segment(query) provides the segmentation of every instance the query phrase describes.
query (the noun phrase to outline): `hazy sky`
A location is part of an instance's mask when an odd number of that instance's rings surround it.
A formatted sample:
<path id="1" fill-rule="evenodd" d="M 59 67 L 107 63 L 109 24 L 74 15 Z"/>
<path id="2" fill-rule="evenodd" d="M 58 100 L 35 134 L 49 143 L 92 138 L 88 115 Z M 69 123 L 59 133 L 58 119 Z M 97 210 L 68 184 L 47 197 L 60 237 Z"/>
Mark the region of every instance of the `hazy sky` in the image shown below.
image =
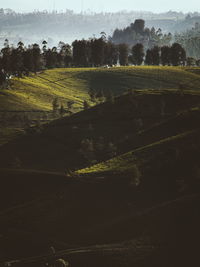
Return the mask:
<path id="1" fill-rule="evenodd" d="M 79 12 L 82 10 L 87 10 L 89 9 L 93 11 L 107 11 L 130 10 L 141 10 L 159 12 L 167 11 L 171 10 L 188 12 L 189 11 L 200 11 L 200 1 L 198 0 L 138 0 L 0 0 L 0 7 L 13 9 L 19 11 L 44 10 L 44 9 L 48 10 L 52 10 L 55 8 L 57 10 L 73 9 L 74 11 Z"/>

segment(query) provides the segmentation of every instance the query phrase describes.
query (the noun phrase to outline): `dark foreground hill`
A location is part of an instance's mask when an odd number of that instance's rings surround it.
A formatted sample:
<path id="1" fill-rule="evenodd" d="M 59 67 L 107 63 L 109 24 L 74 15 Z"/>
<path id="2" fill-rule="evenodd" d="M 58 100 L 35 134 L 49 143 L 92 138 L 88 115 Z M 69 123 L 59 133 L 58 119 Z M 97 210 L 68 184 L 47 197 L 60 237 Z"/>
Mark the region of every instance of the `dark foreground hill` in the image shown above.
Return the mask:
<path id="1" fill-rule="evenodd" d="M 56 174 L 34 173 L 22 171 L 1 171 L 1 182 L 9 181 L 15 186 L 13 189 L 5 188 L 1 190 L 1 198 L 3 202 L 7 198 L 7 208 L 1 206 L 0 221 L 0 236 L 1 260 L 3 264 L 6 260 L 21 259 L 30 256 L 49 255 L 49 258 L 44 256 L 39 259 L 32 258 L 33 264 L 28 266 L 42 266 L 51 258 L 50 247 L 54 246 L 59 255 L 69 260 L 72 266 L 131 266 L 174 266 L 186 266 L 190 263 L 199 263 L 198 254 L 198 242 L 200 235 L 199 225 L 200 221 L 199 211 L 200 205 L 199 187 L 200 185 L 198 176 L 187 174 L 183 177 L 181 172 L 170 170 L 166 173 L 156 172 L 155 166 L 151 166 L 155 173 L 146 174 L 140 186 L 133 187 L 125 174 L 93 175 L 67 178 Z M 12 198 L 18 199 L 17 205 L 13 205 Z M 20 262 L 15 266 L 27 266 L 26 259 L 24 265 Z M 187 139 L 183 141 L 188 147 Z M 164 163 L 163 171 L 167 169 Z M 188 139 L 195 136 L 189 135 Z M 71 248 L 75 252 L 69 252 Z M 182 161 L 183 166 L 187 163 Z M 163 149 L 159 148 L 161 154 Z M 156 165 L 156 158 L 153 164 Z"/>

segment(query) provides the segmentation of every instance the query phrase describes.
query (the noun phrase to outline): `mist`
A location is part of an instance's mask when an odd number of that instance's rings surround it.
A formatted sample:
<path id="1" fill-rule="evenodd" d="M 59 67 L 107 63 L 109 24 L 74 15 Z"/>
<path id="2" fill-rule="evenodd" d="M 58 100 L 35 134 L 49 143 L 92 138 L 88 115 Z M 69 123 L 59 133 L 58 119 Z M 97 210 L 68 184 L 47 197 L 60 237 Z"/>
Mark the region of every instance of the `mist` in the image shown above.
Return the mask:
<path id="1" fill-rule="evenodd" d="M 133 1 L 134 0 L 117 0 L 119 1 L 111 0 L 110 1 L 104 0 L 99 1 L 87 0 L 77 0 L 73 1 L 57 0 L 42 0 L 44 1 L 36 0 L 31 2 L 24 0 L 1 0 L 1 8 L 10 8 L 15 10 L 19 12 L 29 12 L 35 10 L 46 10 L 50 11 L 55 10 L 61 11 L 62 10 L 70 9 L 76 12 L 86 11 L 88 10 L 96 12 L 114 12 L 122 10 L 126 10 L 129 11 L 133 10 L 142 11 L 161 12 L 165 12 L 171 10 L 186 12 L 200 11 L 199 0 L 183 1 L 179 0 L 175 1 L 171 0 L 165 1 L 167 0 L 155 0 L 151 1 L 145 0 L 141 1 L 137 0 Z"/>

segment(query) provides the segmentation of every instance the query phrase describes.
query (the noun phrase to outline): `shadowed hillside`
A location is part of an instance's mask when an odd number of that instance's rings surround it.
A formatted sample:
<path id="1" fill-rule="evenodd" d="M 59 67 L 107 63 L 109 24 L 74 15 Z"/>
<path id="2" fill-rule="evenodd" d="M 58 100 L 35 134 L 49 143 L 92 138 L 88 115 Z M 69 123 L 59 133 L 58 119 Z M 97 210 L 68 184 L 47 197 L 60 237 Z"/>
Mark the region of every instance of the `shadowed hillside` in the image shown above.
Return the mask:
<path id="1" fill-rule="evenodd" d="M 85 175 L 64 178 L 62 175 L 29 171 L 1 171 L 1 181 L 14 184 L 13 191 L 3 188 L 21 202 L 16 206 L 9 200 L 7 209 L 3 209 L 0 214 L 1 220 L 0 226 L 3 231 L 0 236 L 1 259 L 12 259 L 49 253 L 48 248 L 53 245 L 72 264 L 81 267 L 84 262 L 88 266 L 107 266 L 114 264 L 123 267 L 126 260 L 126 266 L 132 266 L 133 262 L 137 266 L 159 266 L 166 259 L 163 265 L 167 267 L 174 262 L 179 266 L 186 266 L 191 262 L 198 262 L 196 250 L 199 236 L 199 178 L 198 174 L 199 158 L 199 131 L 194 131 L 180 136 L 164 140 L 158 144 L 153 144 L 122 157 L 121 162 L 117 161 L 115 166 L 126 164 L 126 171 L 114 169 L 100 173 L 92 173 Z M 131 178 L 135 178 L 134 173 L 130 173 L 130 164 L 138 164 L 142 174 L 140 184 L 135 187 L 131 182 Z M 42 266 L 45 257 L 37 261 L 32 266 Z M 66 248 L 74 248 L 74 253 L 70 253 Z M 191 146 L 194 141 L 197 147 Z M 5 198 L 1 191 L 1 199 Z M 131 160 L 132 154 L 136 160 Z M 17 192 L 21 192 L 20 199 Z M 20 188 L 21 183 L 24 189 Z"/>
<path id="2" fill-rule="evenodd" d="M 107 102 L 69 117 L 62 118 L 47 125 L 31 128 L 28 133 L 5 145 L 0 148 L 0 166 L 4 167 L 15 168 L 50 170 L 56 170 L 62 172 L 69 170 L 79 169 L 95 163 L 101 161 L 111 158 L 115 155 L 127 152 L 134 148 L 149 144 L 158 140 L 191 130 L 198 127 L 199 114 L 198 110 L 193 112 L 192 119 L 188 119 L 188 115 L 178 115 L 178 113 L 188 109 L 199 105 L 199 96 L 194 95 L 189 93 L 182 96 L 178 93 L 149 91 L 139 91 L 134 94 L 128 94 L 118 98 L 113 103 Z M 149 134 L 144 132 L 149 130 Z"/>

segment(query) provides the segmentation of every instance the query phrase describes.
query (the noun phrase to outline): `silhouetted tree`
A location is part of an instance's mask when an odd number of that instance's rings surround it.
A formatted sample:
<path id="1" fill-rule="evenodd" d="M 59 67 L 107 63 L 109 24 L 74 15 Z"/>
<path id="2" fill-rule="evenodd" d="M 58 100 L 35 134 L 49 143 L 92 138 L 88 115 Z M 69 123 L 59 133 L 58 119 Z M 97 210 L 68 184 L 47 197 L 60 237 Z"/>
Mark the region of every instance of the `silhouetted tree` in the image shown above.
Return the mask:
<path id="1" fill-rule="evenodd" d="M 33 58 L 32 56 L 33 64 L 33 70 L 35 73 L 40 70 L 42 65 L 41 62 L 41 52 L 40 48 L 38 44 L 33 44 L 32 48 Z"/>
<path id="2" fill-rule="evenodd" d="M 89 66 L 89 64 L 91 60 L 91 55 L 90 42 L 89 42 L 85 40 L 78 41 L 80 40 L 76 40 L 72 43 L 73 51 L 73 62 L 75 66 L 85 67 Z"/>
<path id="3" fill-rule="evenodd" d="M 0 71 L 0 85 L 2 85 L 6 80 L 6 76 L 3 70 L 1 68 Z"/>
<path id="4" fill-rule="evenodd" d="M 141 65 L 143 63 L 144 55 L 144 48 L 142 44 L 139 43 L 137 44 L 136 45 L 132 47 L 132 63 L 136 65 Z"/>
<path id="5" fill-rule="evenodd" d="M 1 51 L 2 57 L 2 66 L 6 74 L 9 75 L 11 74 L 11 51 L 12 53 L 10 46 L 9 47 L 9 42 L 6 38 L 4 45 L 4 46 Z"/>
<path id="6" fill-rule="evenodd" d="M 169 46 L 164 46 L 162 47 L 161 48 L 161 62 L 163 66 L 168 65 L 172 64 L 171 63 L 171 50 Z"/>
<path id="7" fill-rule="evenodd" d="M 184 48 L 179 44 L 178 43 L 174 43 L 171 48 L 171 61 L 173 66 L 184 65 L 185 65 L 186 57 L 186 53 Z"/>
<path id="8" fill-rule="evenodd" d="M 119 59 L 120 65 L 124 66 L 128 65 L 128 49 L 129 51 L 128 46 L 127 44 L 120 44 L 119 47 Z"/>
<path id="9" fill-rule="evenodd" d="M 57 48 L 55 47 L 51 48 L 53 49 L 48 49 L 45 54 L 46 62 L 46 67 L 49 68 L 54 68 L 59 66 L 62 66 L 62 58 L 59 63 L 59 54 L 57 52 Z M 60 62 L 60 65 L 59 64 Z"/>
<path id="10" fill-rule="evenodd" d="M 109 66 L 115 65 L 117 64 L 118 58 L 118 50 L 116 45 L 111 42 L 107 42 L 106 44 L 105 42 L 104 49 L 104 64 L 107 65 L 111 65 Z"/>
<path id="11" fill-rule="evenodd" d="M 72 49 L 70 45 L 69 44 L 65 44 L 63 43 L 60 50 L 60 55 L 62 56 L 65 68 L 66 67 L 72 66 L 71 65 L 73 60 L 72 55 Z"/>
<path id="12" fill-rule="evenodd" d="M 104 52 L 106 44 L 105 46 L 105 41 L 102 37 L 98 39 L 92 39 L 91 42 L 91 56 L 92 64 L 95 66 L 102 66 L 104 62 L 104 58 L 105 56 Z"/>
<path id="13" fill-rule="evenodd" d="M 24 69 L 24 62 L 23 58 L 24 54 L 24 44 L 21 42 L 19 42 L 17 48 L 13 48 L 11 52 L 10 62 L 11 66 L 11 70 L 13 74 L 18 75 L 16 76 L 21 77 Z"/>
<path id="14" fill-rule="evenodd" d="M 160 63 L 160 48 L 158 46 L 154 46 L 152 49 L 152 64 L 155 65 L 159 65 Z"/>
<path id="15" fill-rule="evenodd" d="M 28 47 L 28 48 L 24 50 L 23 55 L 23 61 L 24 69 L 26 73 L 26 75 L 30 74 L 28 73 L 34 71 L 33 56 L 33 51 L 31 47 Z"/>
<path id="16" fill-rule="evenodd" d="M 146 65 L 153 65 L 153 54 L 151 49 L 148 49 L 146 53 L 145 62 Z"/>

